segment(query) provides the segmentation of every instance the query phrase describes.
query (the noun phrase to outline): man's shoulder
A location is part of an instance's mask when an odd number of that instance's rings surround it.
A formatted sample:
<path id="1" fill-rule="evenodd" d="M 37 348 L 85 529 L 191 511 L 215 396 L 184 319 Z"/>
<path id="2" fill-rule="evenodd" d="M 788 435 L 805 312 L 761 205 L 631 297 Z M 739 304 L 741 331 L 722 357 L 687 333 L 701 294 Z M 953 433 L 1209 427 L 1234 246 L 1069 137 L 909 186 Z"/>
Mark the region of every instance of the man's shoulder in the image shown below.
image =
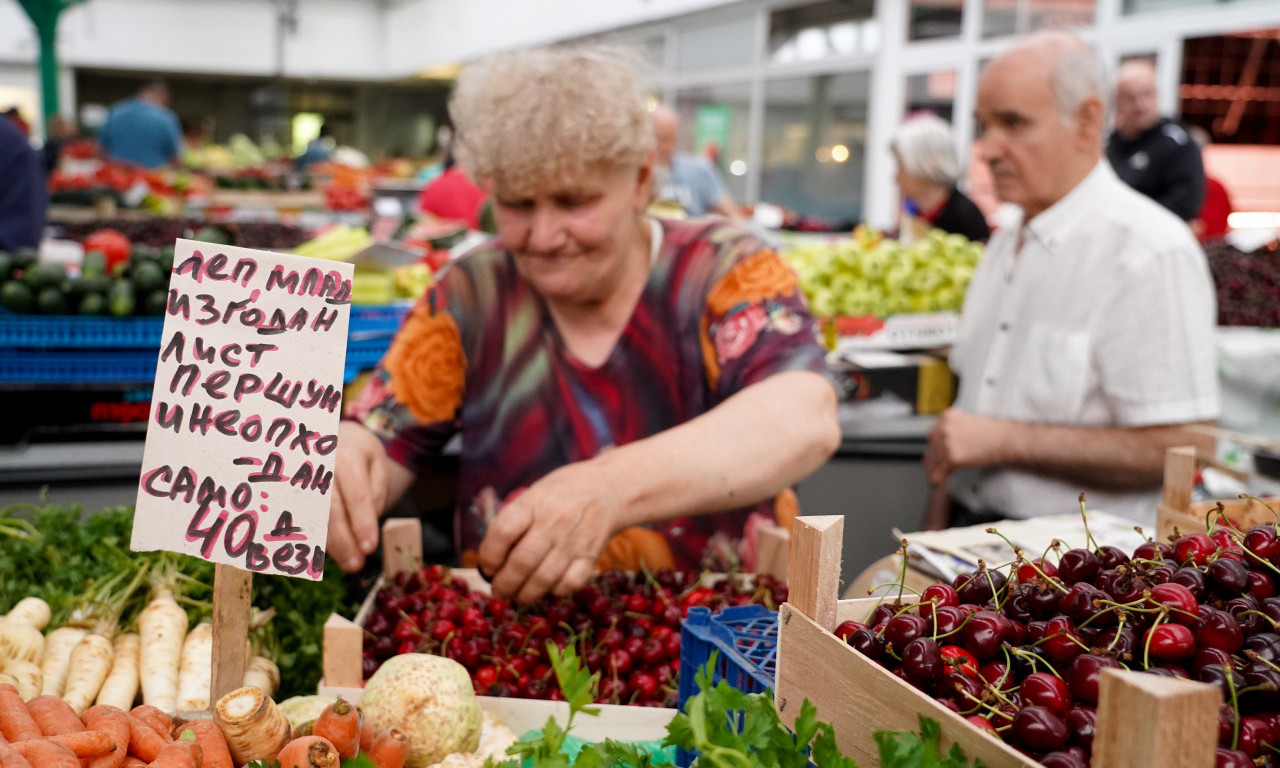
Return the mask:
<path id="1" fill-rule="evenodd" d="M 1113 229 L 1116 239 L 1124 244 L 1121 254 L 1121 265 L 1134 266 L 1167 253 L 1192 251 L 1201 252 L 1196 239 L 1184 221 L 1165 207 L 1132 188 L 1117 178 L 1107 185 L 1106 193 L 1094 200 L 1094 216 L 1088 226 L 1093 227 L 1101 224 Z"/>

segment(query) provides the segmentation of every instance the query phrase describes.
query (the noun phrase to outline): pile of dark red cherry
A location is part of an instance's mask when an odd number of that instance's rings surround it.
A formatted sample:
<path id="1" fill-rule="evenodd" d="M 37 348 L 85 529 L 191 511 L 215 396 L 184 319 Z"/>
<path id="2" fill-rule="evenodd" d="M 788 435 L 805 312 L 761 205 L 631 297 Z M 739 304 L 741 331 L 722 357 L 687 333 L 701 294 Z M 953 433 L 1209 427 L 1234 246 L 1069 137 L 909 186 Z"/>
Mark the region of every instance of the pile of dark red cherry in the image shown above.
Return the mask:
<path id="1" fill-rule="evenodd" d="M 730 576 L 714 581 L 696 572 L 661 570 L 651 573 L 601 571 L 571 597 L 549 597 L 530 605 L 516 605 L 469 588 L 466 582 L 439 565 L 431 565 L 414 572 L 403 572 L 375 595 L 373 609 L 364 623 L 363 674 L 367 680 L 388 657 L 406 653 L 430 653 L 450 657 L 468 668 L 477 694 L 540 699 L 563 699 L 546 655 L 548 641 L 562 649 L 572 645 L 590 671 L 601 673 L 598 702 L 650 706 L 675 706 L 681 645 L 680 624 L 690 607 L 705 606 L 714 611 L 727 606 L 761 603 L 773 610 L 787 599 L 787 586 L 767 575 Z"/>
<path id="2" fill-rule="evenodd" d="M 925 589 L 917 606 L 882 602 L 864 623 L 844 621 L 836 631 L 847 643 L 947 706 L 1050 768 L 1087 768 L 1094 734 L 1100 670 L 1112 666 L 1201 681 L 1220 687 L 1224 701 L 1219 714 L 1218 766 L 1280 765 L 1280 596 L 1280 544 L 1275 523 L 1249 528 L 1216 527 L 1211 533 L 1184 534 L 1169 544 L 1149 540 L 1129 555 L 1112 546 L 1063 551 L 1057 565 L 1018 554 L 1009 577 L 986 567 Z"/>

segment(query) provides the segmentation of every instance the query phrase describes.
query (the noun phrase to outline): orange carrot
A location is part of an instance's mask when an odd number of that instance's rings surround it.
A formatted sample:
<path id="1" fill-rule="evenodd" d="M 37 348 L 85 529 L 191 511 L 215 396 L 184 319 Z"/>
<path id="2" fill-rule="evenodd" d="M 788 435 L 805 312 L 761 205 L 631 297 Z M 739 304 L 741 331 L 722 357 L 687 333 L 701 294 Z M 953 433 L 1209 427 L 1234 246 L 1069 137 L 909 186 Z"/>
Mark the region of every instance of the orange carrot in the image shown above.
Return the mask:
<path id="1" fill-rule="evenodd" d="M 50 695 L 42 695 L 30 699 L 26 705 L 31 716 L 45 737 L 61 734 L 81 732 L 85 730 L 85 726 L 70 705 L 60 698 Z"/>
<path id="2" fill-rule="evenodd" d="M 340 760 L 336 747 L 327 739 L 321 736 L 313 735 L 291 740 L 276 756 L 281 768 L 338 768 Z"/>
<path id="3" fill-rule="evenodd" d="M 6 743 L 0 745 L 0 768 L 32 768 L 29 761 Z"/>
<path id="4" fill-rule="evenodd" d="M 79 758 L 95 758 L 113 752 L 117 749 L 114 739 L 108 733 L 101 731 L 83 731 L 78 733 L 66 733 L 48 737 L 49 741 L 60 744 L 68 748 Z"/>
<path id="5" fill-rule="evenodd" d="M 369 756 L 378 768 L 403 768 L 408 755 L 409 747 L 407 737 L 397 729 L 391 728 L 380 733 L 369 751 Z"/>
<path id="6" fill-rule="evenodd" d="M 360 750 L 364 752 L 370 752 L 376 740 L 377 733 L 369 719 L 364 717 L 362 712 L 357 706 L 357 711 L 360 712 L 361 722 Z"/>
<path id="7" fill-rule="evenodd" d="M 234 763 L 225 739 L 217 725 L 210 720 L 194 720 L 184 724 L 178 728 L 178 740 L 181 741 L 184 733 L 188 731 L 193 733 L 202 751 L 202 763 L 205 768 L 234 768 Z"/>
<path id="8" fill-rule="evenodd" d="M 152 728 L 168 742 L 173 740 L 172 731 L 173 724 L 172 719 L 168 714 L 154 706 L 145 704 L 134 707 L 129 713 Z"/>
<path id="9" fill-rule="evenodd" d="M 69 748 L 45 739 L 33 739 L 13 744 L 12 748 L 28 760 L 33 768 L 80 768 L 80 761 Z"/>
<path id="10" fill-rule="evenodd" d="M 35 722 L 15 687 L 8 684 L 0 684 L 0 731 L 9 742 L 16 742 L 32 739 L 39 739 L 43 736 L 39 727 Z"/>
<path id="11" fill-rule="evenodd" d="M 362 722 L 361 715 L 353 704 L 341 698 L 323 710 L 316 720 L 313 729 L 314 735 L 321 736 L 333 744 L 342 758 L 349 759 L 355 758 L 359 751 Z"/>
<path id="12" fill-rule="evenodd" d="M 203 764 L 203 751 L 195 736 L 194 732 L 173 740 L 180 747 L 186 748 L 190 753 L 194 768 L 202 768 Z"/>
<path id="13" fill-rule="evenodd" d="M 187 744 L 180 743 L 175 741 L 165 744 L 149 764 L 153 768 L 198 768 L 193 758 L 193 753 Z"/>
<path id="14" fill-rule="evenodd" d="M 114 706 L 106 705 L 97 705 L 86 710 L 80 717 L 87 728 L 109 734 L 114 744 L 114 750 L 91 761 L 89 768 L 122 768 L 127 757 L 131 736 L 127 713 Z"/>
<path id="15" fill-rule="evenodd" d="M 128 753 L 140 758 L 145 762 L 149 763 L 155 760 L 159 752 L 166 744 L 166 740 L 150 726 L 146 724 L 130 713 L 126 717 L 130 730 L 130 739 L 128 749 Z"/>
<path id="16" fill-rule="evenodd" d="M 122 765 L 122 768 L 146 768 L 147 763 L 136 757 L 137 756 L 127 755 Z"/>

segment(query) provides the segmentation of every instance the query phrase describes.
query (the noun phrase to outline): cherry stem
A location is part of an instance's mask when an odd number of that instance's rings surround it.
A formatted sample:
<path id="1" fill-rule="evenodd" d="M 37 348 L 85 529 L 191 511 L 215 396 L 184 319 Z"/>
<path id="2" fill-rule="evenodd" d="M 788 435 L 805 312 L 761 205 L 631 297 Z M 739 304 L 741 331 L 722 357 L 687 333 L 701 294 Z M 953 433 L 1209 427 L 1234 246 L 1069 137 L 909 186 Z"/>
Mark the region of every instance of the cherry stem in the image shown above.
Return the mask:
<path id="1" fill-rule="evenodd" d="M 1225 524 L 1224 527 L 1229 529 L 1243 536 L 1243 532 L 1239 530 L 1226 514 L 1224 504 L 1220 501 L 1218 501 L 1215 508 L 1209 511 L 1206 515 L 1206 530 L 1211 531 L 1213 526 L 1210 521 L 1216 514 L 1218 523 Z"/>
<path id="2" fill-rule="evenodd" d="M 1252 661 L 1258 661 L 1275 671 L 1280 672 L 1280 666 L 1261 656 L 1254 651 L 1250 650 L 1245 650 L 1244 655 Z"/>
<path id="3" fill-rule="evenodd" d="M 1237 749 L 1239 739 L 1240 727 L 1240 716 L 1238 708 L 1238 694 L 1233 676 L 1234 671 L 1229 663 L 1222 665 L 1224 671 L 1232 709 L 1233 727 L 1233 732 L 1231 745 L 1231 749 Z"/>
<path id="4" fill-rule="evenodd" d="M 1049 576 L 1033 561 L 1027 559 L 1019 552 L 1021 559 L 1020 564 L 1024 563 L 1028 565 L 1039 574 L 1043 582 L 1052 586 L 1067 595 L 1070 591 L 1058 580 Z"/>
<path id="5" fill-rule="evenodd" d="M 992 598 L 997 612 L 1001 611 L 1002 607 L 1000 599 L 999 591 L 995 586 L 994 581 L 984 561 L 980 559 L 978 564 L 980 573 L 984 575 L 991 588 L 993 594 Z"/>
<path id="6" fill-rule="evenodd" d="M 897 601 L 901 603 L 904 589 L 908 563 L 908 540 L 904 538 L 900 540 L 901 548 L 899 553 L 901 557 L 901 564 L 898 583 L 899 588 Z M 918 597 L 919 593 L 912 590 Z"/>
<path id="7" fill-rule="evenodd" d="M 1015 544 L 1005 535 L 1001 533 L 994 527 L 987 527 L 984 532 L 995 535 L 1000 538 L 1013 550 L 1015 557 L 1015 562 L 1021 560 L 1023 556 L 1021 548 Z"/>
<path id="8" fill-rule="evenodd" d="M 1045 561 L 1050 551 L 1058 552 L 1060 548 L 1059 546 L 1060 542 L 1056 539 L 1053 539 L 1043 552 L 1040 559 L 1042 563 Z"/>
<path id="9" fill-rule="evenodd" d="M 957 692 L 965 698 L 971 701 L 976 705 L 974 711 L 981 709 L 996 715 L 1001 715 L 999 709 L 983 700 L 977 698 L 961 687 L 957 685 Z M 1006 699 L 999 697 L 1007 703 L 1011 703 Z"/>
<path id="10" fill-rule="evenodd" d="M 1056 677 L 1063 679 L 1056 669 L 1045 659 L 1038 654 L 1032 651 L 1014 648 L 1011 652 L 1016 656 L 1023 656 L 1030 657 L 1033 661 L 1033 667 L 1036 661 L 1042 664 Z M 1081 644 L 1081 647 L 1088 648 Z"/>
<path id="11" fill-rule="evenodd" d="M 904 590 L 920 598 L 922 594 L 918 591 L 903 585 L 899 582 L 885 582 L 885 583 L 874 585 L 868 588 L 867 594 L 872 595 L 878 590 L 884 588 L 897 586 L 900 588 L 897 602 L 901 602 L 902 591 Z M 914 605 L 920 605 L 918 603 Z"/>
<path id="12" fill-rule="evenodd" d="M 1084 528 L 1086 535 L 1087 541 L 1093 548 L 1095 552 L 1099 550 L 1099 547 L 1092 536 L 1087 520 L 1086 503 L 1086 494 L 1082 491 L 1079 496 L 1079 504 Z"/>
<path id="13" fill-rule="evenodd" d="M 966 613 L 965 617 L 959 625 L 950 632 L 939 635 L 936 634 L 936 611 L 934 615 L 935 625 L 935 641 L 937 641 L 949 637 L 958 633 L 966 626 L 975 614 L 973 613 Z"/>
<path id="14" fill-rule="evenodd" d="M 1114 649 L 1118 642 L 1127 619 L 1127 612 L 1122 610 L 1119 613 L 1119 619 L 1115 635 L 1110 643 L 1106 648 L 1106 653 L 1110 654 Z"/>
<path id="15" fill-rule="evenodd" d="M 1154 630 L 1167 618 L 1167 611 L 1162 611 L 1156 618 L 1146 635 L 1144 643 L 1143 664 L 1144 668 L 1150 669 L 1149 658 L 1149 654 L 1150 648 L 1154 634 Z"/>
<path id="16" fill-rule="evenodd" d="M 1280 629 L 1280 623 L 1268 615 L 1256 610 L 1245 610 L 1236 615 L 1238 616 L 1255 615 L 1260 617 L 1269 623 L 1273 630 Z"/>
<path id="17" fill-rule="evenodd" d="M 1239 499 L 1252 501 L 1260 504 L 1269 511 L 1280 521 L 1280 514 L 1263 499 L 1253 495 L 1243 493 L 1239 495 Z"/>

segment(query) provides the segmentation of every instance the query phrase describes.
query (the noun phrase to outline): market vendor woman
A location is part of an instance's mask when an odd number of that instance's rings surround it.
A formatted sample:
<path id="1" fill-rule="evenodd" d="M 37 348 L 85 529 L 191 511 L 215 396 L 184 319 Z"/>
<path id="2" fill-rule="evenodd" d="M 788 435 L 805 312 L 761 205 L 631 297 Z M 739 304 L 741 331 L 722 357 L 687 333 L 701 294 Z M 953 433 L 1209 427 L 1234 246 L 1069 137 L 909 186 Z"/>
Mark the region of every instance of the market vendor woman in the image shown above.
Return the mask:
<path id="1" fill-rule="evenodd" d="M 357 569 L 377 544 L 377 519 L 456 433 L 462 433 L 459 501 L 454 534 L 461 557 L 491 576 L 494 593 L 530 602 L 550 591 L 565 594 L 582 585 L 606 550 L 632 548 L 652 566 L 696 567 L 719 551 L 746 552 L 748 518 L 774 514 L 774 497 L 826 461 L 839 442 L 835 392 L 825 372 L 824 353 L 791 270 L 755 236 L 720 221 L 680 222 L 649 219 L 654 146 L 643 81 L 624 54 L 610 50 L 553 48 L 498 55 L 463 72 L 450 104 L 460 160 L 473 178 L 492 183 L 499 239 L 454 262 L 410 313 L 374 376 L 342 424 L 329 550 L 346 569 Z"/>

